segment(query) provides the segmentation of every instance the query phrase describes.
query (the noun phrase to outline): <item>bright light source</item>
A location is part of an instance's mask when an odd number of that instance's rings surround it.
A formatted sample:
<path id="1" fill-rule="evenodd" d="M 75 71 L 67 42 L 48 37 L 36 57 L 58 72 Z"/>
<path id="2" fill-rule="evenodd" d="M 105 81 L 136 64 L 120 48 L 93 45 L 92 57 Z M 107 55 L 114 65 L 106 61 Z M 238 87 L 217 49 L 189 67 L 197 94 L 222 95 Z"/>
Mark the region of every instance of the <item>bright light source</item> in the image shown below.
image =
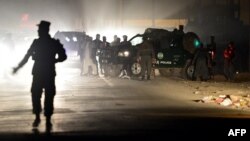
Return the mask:
<path id="1" fill-rule="evenodd" d="M 8 79 L 12 78 L 12 76 L 11 71 L 12 73 L 12 68 L 16 66 L 22 58 L 24 54 L 25 54 L 27 50 L 24 51 L 22 47 L 18 50 L 20 48 L 18 48 L 15 50 L 11 49 L 11 46 L 3 42 L 0 42 L 0 67 L 1 65 L 0 72 L 0 81 L 10 80 Z M 25 75 L 30 73 L 28 73 L 26 71 Z"/>
<path id="2" fill-rule="evenodd" d="M 67 37 L 65 37 L 65 40 L 68 42 L 70 42 L 70 39 Z"/>
<path id="3" fill-rule="evenodd" d="M 77 39 L 77 37 L 73 37 L 73 41 L 75 42 L 79 41 Z"/>
<path id="4" fill-rule="evenodd" d="M 197 38 L 196 40 L 195 38 L 194 43 L 195 48 L 199 48 L 201 43 L 200 42 Z"/>
<path id="5" fill-rule="evenodd" d="M 130 53 L 128 52 L 130 51 L 125 51 L 124 54 L 125 57 L 128 57 Z"/>
<path id="6" fill-rule="evenodd" d="M 143 41 L 142 37 L 138 37 L 134 38 L 131 42 L 132 45 L 135 46 L 143 42 Z"/>
<path id="7" fill-rule="evenodd" d="M 124 56 L 123 52 L 118 52 L 118 56 L 121 57 L 123 57 Z"/>
<path id="8" fill-rule="evenodd" d="M 6 45 L 7 44 L 0 43 L 0 48 L 1 46 L 0 51 L 0 63 L 1 69 L 5 69 L 5 68 L 10 66 L 10 64 L 11 66 L 14 59 L 13 56 L 13 52 L 11 51 L 10 46 Z"/>

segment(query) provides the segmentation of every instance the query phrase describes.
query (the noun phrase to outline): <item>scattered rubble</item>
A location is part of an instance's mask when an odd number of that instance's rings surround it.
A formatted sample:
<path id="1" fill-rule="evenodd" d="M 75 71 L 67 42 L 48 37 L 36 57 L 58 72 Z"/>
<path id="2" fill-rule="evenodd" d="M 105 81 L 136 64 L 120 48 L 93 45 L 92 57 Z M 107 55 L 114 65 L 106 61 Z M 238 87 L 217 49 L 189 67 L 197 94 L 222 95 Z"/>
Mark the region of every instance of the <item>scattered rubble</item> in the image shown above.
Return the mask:
<path id="1" fill-rule="evenodd" d="M 220 105 L 225 106 L 229 106 L 233 104 L 230 98 L 225 98 L 220 104 Z"/>
<path id="2" fill-rule="evenodd" d="M 196 102 L 203 103 L 213 103 L 228 107 L 238 108 L 243 109 L 250 108 L 250 95 L 241 96 L 237 95 L 223 95 L 215 96 L 209 95 L 211 96 L 206 96 L 201 99 L 203 100 L 199 100 Z"/>
<path id="3" fill-rule="evenodd" d="M 200 94 L 200 91 L 195 91 L 194 94 Z"/>

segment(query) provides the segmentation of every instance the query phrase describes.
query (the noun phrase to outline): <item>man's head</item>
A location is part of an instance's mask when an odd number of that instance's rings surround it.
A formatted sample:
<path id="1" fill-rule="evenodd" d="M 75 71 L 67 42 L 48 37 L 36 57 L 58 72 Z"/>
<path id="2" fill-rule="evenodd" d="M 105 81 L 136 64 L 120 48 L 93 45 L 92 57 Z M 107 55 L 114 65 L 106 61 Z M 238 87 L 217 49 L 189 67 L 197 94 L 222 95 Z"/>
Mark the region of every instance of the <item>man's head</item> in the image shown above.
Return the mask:
<path id="1" fill-rule="evenodd" d="M 40 37 L 46 35 L 50 34 L 49 33 L 50 24 L 52 24 L 50 22 L 42 20 L 37 26 L 38 26 L 38 33 Z"/>
<path id="2" fill-rule="evenodd" d="M 106 42 L 106 36 L 103 36 L 103 42 Z"/>
<path id="3" fill-rule="evenodd" d="M 100 34 L 96 34 L 96 39 L 100 40 Z"/>
<path id="4" fill-rule="evenodd" d="M 120 43 L 121 41 L 121 40 L 118 36 L 117 38 L 117 43 Z"/>
<path id="5" fill-rule="evenodd" d="M 123 35 L 123 41 L 127 41 L 127 35 Z"/>
<path id="6" fill-rule="evenodd" d="M 179 29 L 180 31 L 184 31 L 184 25 L 179 25 Z"/>

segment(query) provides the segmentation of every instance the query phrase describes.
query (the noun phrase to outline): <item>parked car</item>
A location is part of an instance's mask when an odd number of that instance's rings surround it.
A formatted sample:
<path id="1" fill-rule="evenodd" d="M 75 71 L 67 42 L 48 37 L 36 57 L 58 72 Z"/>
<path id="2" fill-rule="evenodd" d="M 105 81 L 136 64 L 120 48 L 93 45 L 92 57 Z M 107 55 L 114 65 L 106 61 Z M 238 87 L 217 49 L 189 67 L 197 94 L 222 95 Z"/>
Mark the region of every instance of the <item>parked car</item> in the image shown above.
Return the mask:
<path id="1" fill-rule="evenodd" d="M 137 62 L 136 61 L 136 54 L 138 46 L 142 43 L 142 39 L 145 35 L 153 45 L 155 53 L 155 59 L 157 59 L 153 62 L 154 64 L 154 68 L 157 68 L 162 75 L 180 74 L 182 76 L 188 79 L 191 79 L 193 75 L 193 66 L 190 65 L 192 59 L 195 48 L 197 47 L 200 42 L 199 38 L 195 33 L 191 32 L 180 34 L 177 32 L 172 32 L 167 30 L 161 29 L 147 28 L 143 34 L 138 34 L 133 37 L 128 41 L 130 41 L 132 45 L 131 50 L 133 52 L 129 52 L 130 56 L 127 57 L 132 57 L 131 70 L 132 74 L 135 75 L 140 75 L 141 71 L 141 67 L 139 63 Z M 125 57 L 127 56 L 122 56 Z"/>
<path id="2" fill-rule="evenodd" d="M 66 51 L 66 53 L 68 57 L 67 63 L 65 63 L 67 67 L 80 67 L 80 62 L 79 60 L 80 58 L 78 54 L 79 48 L 82 42 L 82 40 L 85 35 L 85 33 L 84 32 L 66 31 L 57 31 L 54 36 L 55 39 L 59 39 L 60 41 L 63 45 Z"/>

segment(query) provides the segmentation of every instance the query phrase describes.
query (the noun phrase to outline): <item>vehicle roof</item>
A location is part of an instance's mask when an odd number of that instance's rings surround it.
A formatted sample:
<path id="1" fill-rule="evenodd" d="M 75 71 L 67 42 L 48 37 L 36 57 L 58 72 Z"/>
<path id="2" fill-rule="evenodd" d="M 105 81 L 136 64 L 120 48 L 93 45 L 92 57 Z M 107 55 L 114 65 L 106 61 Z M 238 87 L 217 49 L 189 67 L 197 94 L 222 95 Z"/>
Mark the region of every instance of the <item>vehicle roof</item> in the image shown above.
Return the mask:
<path id="1" fill-rule="evenodd" d="M 60 38 L 62 36 L 72 37 L 75 36 L 83 36 L 86 34 L 84 32 L 74 31 L 57 31 L 54 36 L 55 37 L 59 37 Z"/>

